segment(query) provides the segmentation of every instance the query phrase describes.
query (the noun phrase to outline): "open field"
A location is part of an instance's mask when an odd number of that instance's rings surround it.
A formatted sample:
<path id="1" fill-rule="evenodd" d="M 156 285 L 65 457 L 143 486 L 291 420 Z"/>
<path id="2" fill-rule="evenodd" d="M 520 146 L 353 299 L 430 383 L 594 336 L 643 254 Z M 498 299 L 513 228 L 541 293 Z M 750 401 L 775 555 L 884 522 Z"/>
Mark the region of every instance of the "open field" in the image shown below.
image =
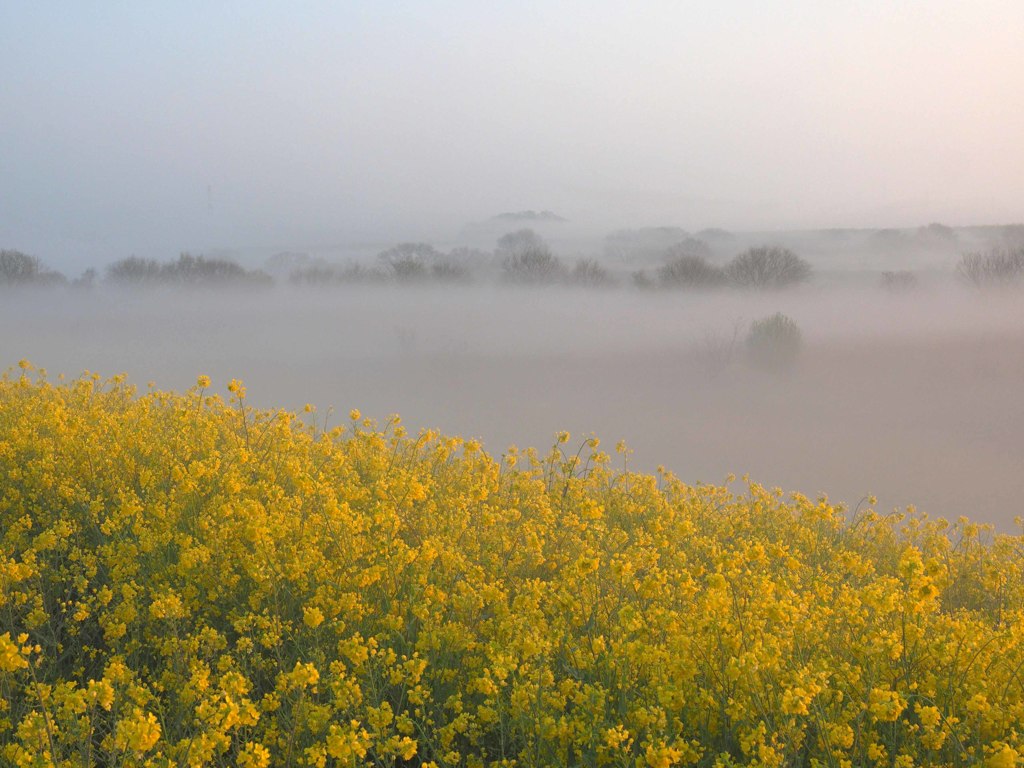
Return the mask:
<path id="1" fill-rule="evenodd" d="M 748 473 L 758 482 L 827 495 L 854 507 L 866 493 L 879 495 L 881 508 L 914 504 L 932 515 L 973 517 L 1012 531 L 1014 517 L 1024 513 L 1024 478 L 1019 471 L 1024 431 L 1024 320 L 1016 294 L 978 294 L 953 287 L 891 295 L 868 289 L 818 289 L 776 294 L 703 295 L 620 291 L 464 289 L 401 289 L 271 290 L 250 294 L 199 292 L 10 293 L 0 304 L 0 351 L 7 366 L 23 357 L 72 376 L 84 369 L 128 373 L 134 381 L 185 388 L 200 371 L 213 375 L 215 388 L 236 376 L 246 379 L 253 403 L 298 408 L 308 402 L 343 413 L 353 406 L 379 418 L 398 411 L 412 428 L 429 427 L 482 439 L 487 449 L 498 454 L 509 444 L 546 446 L 560 428 L 630 443 L 638 470 L 664 465 L 687 481 L 721 482 L 730 473 Z M 804 350 L 794 369 L 778 376 L 749 368 L 742 359 L 742 330 L 751 320 L 782 310 L 796 320 L 804 335 Z M 733 361 L 716 376 L 699 349 L 724 346 L 740 328 Z"/>
<path id="2" fill-rule="evenodd" d="M 863 509 L 852 520 L 825 502 L 751 486 L 738 496 L 719 486 L 686 486 L 668 472 L 649 475 L 615 470 L 621 450 L 561 433 L 550 452 L 514 451 L 492 460 L 475 441 L 426 433 L 409 437 L 395 420 L 378 425 L 352 410 L 328 433 L 314 424 L 316 413 L 251 409 L 243 383 L 231 381 L 227 399 L 209 395 L 204 375 L 186 393 L 135 392 L 121 379 L 81 378 L 54 388 L 24 364 L 0 383 L 0 755 L 10 765 L 228 766 L 649 766 L 1015 766 L 1023 751 L 1024 583 L 1020 536 L 994 535 L 965 520 L 953 526 Z"/>

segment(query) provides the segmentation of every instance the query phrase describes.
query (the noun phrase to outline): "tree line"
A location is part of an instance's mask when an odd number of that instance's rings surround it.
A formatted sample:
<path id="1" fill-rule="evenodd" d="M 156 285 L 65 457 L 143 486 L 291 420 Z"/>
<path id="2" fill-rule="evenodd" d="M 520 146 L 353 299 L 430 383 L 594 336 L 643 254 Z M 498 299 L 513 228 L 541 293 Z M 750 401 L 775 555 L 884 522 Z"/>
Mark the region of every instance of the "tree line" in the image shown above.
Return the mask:
<path id="1" fill-rule="evenodd" d="M 619 285 L 623 280 L 595 258 L 579 258 L 569 263 L 554 253 L 545 239 L 531 229 L 521 229 L 499 237 L 493 252 L 462 247 L 443 252 L 424 242 L 405 242 L 381 251 L 371 265 L 353 263 L 342 265 L 300 255 L 288 259 L 272 258 L 269 267 L 288 283 L 299 286 L 369 283 L 391 284 L 468 283 L 488 274 L 501 283 L 526 286 L 563 285 L 597 288 Z M 661 252 L 661 265 L 650 271 L 643 269 L 630 273 L 627 281 L 637 288 L 682 290 L 755 289 L 783 289 L 806 283 L 813 275 L 811 264 L 787 248 L 769 245 L 750 247 L 722 265 L 713 262 L 710 247 L 701 239 L 686 236 Z M 270 286 L 277 281 L 268 271 L 246 268 L 228 259 L 185 253 L 168 262 L 131 256 L 107 266 L 101 282 L 115 286 Z M 1024 281 L 1024 247 L 963 254 L 954 271 L 964 283 L 980 288 L 1018 283 Z M 96 269 L 89 269 L 72 281 L 37 258 L 16 250 L 1 250 L 0 255 L 0 286 L 56 286 L 91 287 L 101 281 Z M 895 291 L 915 287 L 917 277 L 908 271 L 882 272 L 881 286 Z"/>

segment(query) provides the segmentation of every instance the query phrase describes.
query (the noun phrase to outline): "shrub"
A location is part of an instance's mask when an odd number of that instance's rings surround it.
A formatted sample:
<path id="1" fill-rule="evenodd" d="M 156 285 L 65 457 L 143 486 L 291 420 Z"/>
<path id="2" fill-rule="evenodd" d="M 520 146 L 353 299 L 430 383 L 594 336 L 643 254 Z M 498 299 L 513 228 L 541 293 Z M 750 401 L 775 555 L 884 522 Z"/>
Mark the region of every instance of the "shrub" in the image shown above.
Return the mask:
<path id="1" fill-rule="evenodd" d="M 546 242 L 532 230 L 524 229 L 502 236 L 498 241 L 497 254 L 500 258 L 505 279 L 510 282 L 525 284 L 543 284 L 561 281 L 567 274 L 560 260 L 552 254 Z"/>
<path id="2" fill-rule="evenodd" d="M 115 262 L 107 268 L 107 280 L 116 283 L 157 283 L 161 277 L 161 264 L 157 260 L 132 256 Z"/>
<path id="3" fill-rule="evenodd" d="M 796 323 L 789 317 L 780 312 L 772 316 L 756 321 L 752 324 L 745 341 L 747 359 L 756 367 L 768 370 L 779 371 L 792 367 L 798 359 L 802 345 L 802 334 Z"/>
<path id="4" fill-rule="evenodd" d="M 432 267 L 439 259 L 441 255 L 431 244 L 420 242 L 413 243 L 402 243 L 380 253 L 377 257 L 390 275 L 398 282 L 415 282 L 425 280 L 429 275 Z"/>
<path id="5" fill-rule="evenodd" d="M 86 291 L 93 289 L 96 283 L 97 273 L 94 268 L 87 268 L 79 277 L 74 279 L 71 284 L 73 288 Z"/>
<path id="6" fill-rule="evenodd" d="M 162 265 L 160 269 L 160 277 L 164 282 L 187 285 L 241 283 L 267 283 L 272 281 L 269 275 L 260 271 L 251 271 L 230 260 L 197 256 L 183 252 L 175 261 Z"/>
<path id="7" fill-rule="evenodd" d="M 578 259 L 569 276 L 570 282 L 575 285 L 586 287 L 603 287 L 611 284 L 612 280 L 607 270 L 594 259 Z"/>
<path id="8" fill-rule="evenodd" d="M 471 273 L 469 269 L 466 265 L 447 259 L 443 259 L 431 265 L 430 275 L 433 279 L 442 282 L 456 282 L 461 283 L 468 282 L 471 277 Z"/>
<path id="9" fill-rule="evenodd" d="M 932 223 L 918 229 L 914 237 L 915 242 L 920 248 L 930 251 L 957 251 L 958 239 L 955 229 L 939 223 Z"/>
<path id="10" fill-rule="evenodd" d="M 633 286 L 641 290 L 650 290 L 654 288 L 655 284 L 646 270 L 639 270 L 631 273 L 630 277 Z"/>
<path id="11" fill-rule="evenodd" d="M 734 325 L 731 334 L 709 331 L 698 341 L 693 350 L 694 359 L 699 368 L 708 376 L 713 379 L 719 378 L 733 365 L 740 347 L 739 343 L 742 323 L 738 322 Z"/>
<path id="12" fill-rule="evenodd" d="M 270 275 L 258 270 L 248 270 L 230 260 L 181 253 L 175 261 L 164 263 L 148 258 L 131 257 L 117 261 L 107 268 L 107 280 L 112 283 L 142 285 L 150 284 L 183 285 L 189 286 L 238 284 L 267 285 L 274 282 Z"/>
<path id="13" fill-rule="evenodd" d="M 709 263 L 703 256 L 695 255 L 683 255 L 674 258 L 659 268 L 657 274 L 659 283 L 662 287 L 671 288 L 704 289 L 718 287 L 726 283 L 727 279 L 722 269 Z"/>
<path id="14" fill-rule="evenodd" d="M 1024 275 L 1024 247 L 1014 250 L 994 249 L 987 252 L 964 254 L 957 266 L 957 275 L 965 282 L 975 287 L 980 288 L 1011 285 L 1019 282 Z"/>
<path id="15" fill-rule="evenodd" d="M 730 282 L 739 287 L 759 289 L 777 289 L 792 286 L 806 281 L 811 275 L 811 265 L 786 248 L 764 246 L 752 248 L 734 258 L 725 268 L 725 272 Z"/>

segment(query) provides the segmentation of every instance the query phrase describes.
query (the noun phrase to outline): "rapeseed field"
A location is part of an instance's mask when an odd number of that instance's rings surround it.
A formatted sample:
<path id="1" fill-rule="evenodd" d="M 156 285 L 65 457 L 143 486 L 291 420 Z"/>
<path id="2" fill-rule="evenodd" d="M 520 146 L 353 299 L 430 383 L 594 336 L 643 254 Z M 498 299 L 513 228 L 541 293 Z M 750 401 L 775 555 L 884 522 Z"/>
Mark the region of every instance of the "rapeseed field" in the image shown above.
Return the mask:
<path id="1" fill-rule="evenodd" d="M 0 764 L 16 766 L 616 766 L 1015 766 L 1024 750 L 1024 540 L 972 524 L 843 508 L 752 484 L 739 496 L 722 487 L 685 485 L 670 473 L 629 472 L 625 445 L 605 454 L 597 440 L 558 435 L 550 452 L 511 449 L 494 459 L 475 442 L 429 432 L 408 436 L 396 416 L 379 425 L 353 410 L 343 428 L 307 409 L 300 413 L 251 409 L 242 382 L 231 381 L 226 399 L 210 393 L 208 376 L 187 392 L 137 391 L 121 377 L 53 382 L 25 362 L 0 381 Z"/>

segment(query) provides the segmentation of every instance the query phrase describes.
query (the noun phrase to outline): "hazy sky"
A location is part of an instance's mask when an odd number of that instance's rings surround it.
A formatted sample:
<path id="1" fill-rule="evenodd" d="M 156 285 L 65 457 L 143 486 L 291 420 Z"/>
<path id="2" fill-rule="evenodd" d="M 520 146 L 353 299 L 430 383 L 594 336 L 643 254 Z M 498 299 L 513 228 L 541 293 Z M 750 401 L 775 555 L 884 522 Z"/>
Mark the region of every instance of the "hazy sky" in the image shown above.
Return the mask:
<path id="1" fill-rule="evenodd" d="M 451 238 L 463 224 L 503 211 L 547 208 L 596 227 L 655 224 L 764 228 L 1000 223 L 1024 220 L 1024 3 L 1020 0 L 807 0 L 747 2 L 257 2 L 58 2 L 7 0 L 0 5 L 0 246 L 31 251 L 56 264 L 129 254 L 171 257 L 179 250 L 229 246 L 297 246 L 357 239 Z"/>

